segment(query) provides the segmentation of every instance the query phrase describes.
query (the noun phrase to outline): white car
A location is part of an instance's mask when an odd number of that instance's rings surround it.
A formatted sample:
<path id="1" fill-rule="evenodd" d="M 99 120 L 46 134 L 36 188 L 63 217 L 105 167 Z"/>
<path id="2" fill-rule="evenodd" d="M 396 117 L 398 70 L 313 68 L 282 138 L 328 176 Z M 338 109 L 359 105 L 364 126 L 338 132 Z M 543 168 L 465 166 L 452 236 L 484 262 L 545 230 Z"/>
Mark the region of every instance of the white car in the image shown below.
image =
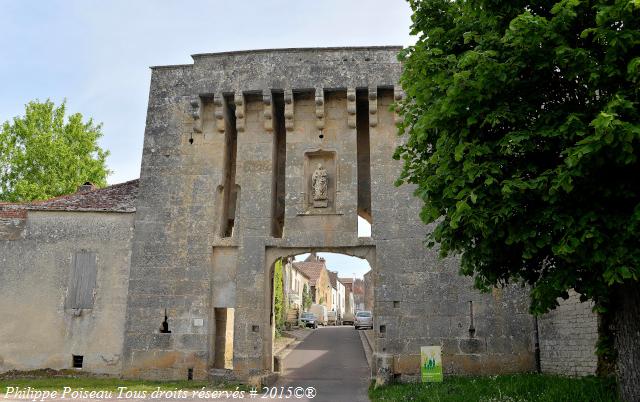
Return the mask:
<path id="1" fill-rule="evenodd" d="M 354 326 L 356 330 L 363 328 L 373 329 L 373 322 L 372 315 L 371 311 L 360 311 L 356 313 L 355 318 Z"/>
<path id="2" fill-rule="evenodd" d="M 345 312 L 342 318 L 342 325 L 353 325 L 355 320 L 354 314 L 349 312 Z"/>

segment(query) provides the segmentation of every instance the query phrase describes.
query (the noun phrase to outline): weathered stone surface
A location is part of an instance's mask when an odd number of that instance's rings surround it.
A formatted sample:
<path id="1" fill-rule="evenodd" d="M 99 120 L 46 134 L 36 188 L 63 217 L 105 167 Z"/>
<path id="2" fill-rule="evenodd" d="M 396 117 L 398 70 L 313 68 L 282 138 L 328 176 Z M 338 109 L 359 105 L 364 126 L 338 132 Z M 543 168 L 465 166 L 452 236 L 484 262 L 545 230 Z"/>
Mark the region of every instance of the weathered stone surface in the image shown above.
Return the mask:
<path id="1" fill-rule="evenodd" d="M 11 370 L 28 370 L 42 368 L 66 369 L 72 367 L 72 355 L 84 356 L 83 369 L 91 372 L 117 375 L 121 372 L 124 325 L 124 317 L 126 309 L 133 219 L 133 213 L 78 212 L 62 211 L 30 211 L 24 215 L 23 232 L 20 238 L 0 239 L 0 317 L 3 324 L 0 329 L 0 372 Z M 97 274 L 93 296 L 92 308 L 75 310 L 64 307 L 72 281 L 72 263 L 74 254 L 87 251 L 95 253 Z"/>
<path id="2" fill-rule="evenodd" d="M 155 379 L 184 379 L 191 368 L 195 379 L 207 378 L 225 344 L 224 363 L 233 366 L 233 377 L 247 380 L 260 378 L 273 368 L 271 276 L 275 259 L 313 251 L 337 252 L 366 259 L 373 269 L 366 280 L 373 292 L 367 303 L 374 310 L 373 369 L 380 381 L 418 379 L 420 346 L 442 345 L 445 373 L 492 374 L 534 370 L 533 319 L 528 313 L 527 289 L 508 287 L 483 295 L 473 288 L 472 280 L 458 275 L 459 263 L 456 258 L 439 259 L 437 249 L 424 249 L 423 239 L 433 227 L 420 224 L 418 217 L 422 202 L 413 195 L 413 186 L 394 187 L 402 165 L 391 156 L 404 138 L 397 136 L 392 102 L 404 96 L 397 84 L 401 69 L 396 57 L 399 47 L 288 49 L 194 55 L 194 65 L 153 67 L 135 219 L 130 196 L 111 206 L 125 212 L 20 211 L 2 205 L 0 217 L 0 308 L 5 325 L 0 328 L 0 371 L 13 368 L 70 367 L 71 353 L 84 354 L 88 370 L 132 377 Z M 573 364 L 575 374 L 593 373 L 594 317 L 585 313 L 584 305 L 570 303 L 540 320 L 543 371 L 564 372 Z M 72 253 L 82 248 L 96 252 L 98 269 L 95 308 L 73 315 L 63 309 Z M 372 222 L 371 238 L 358 238 L 357 217 L 363 210 Z M 319 162 L 326 170 L 327 181 L 314 190 L 313 177 Z M 369 137 L 367 174 L 362 174 L 363 144 L 359 139 L 363 132 Z M 105 200 L 98 194 L 82 195 L 99 208 Z M 166 314 L 169 333 L 159 333 Z M 74 209 L 88 204 L 66 202 Z"/>
<path id="3" fill-rule="evenodd" d="M 498 373 L 506 355 L 517 361 L 512 368 L 533 369 L 532 326 L 523 290 L 509 292 L 508 297 L 478 294 L 470 280 L 457 276 L 457 259 L 439 260 L 436 250 L 425 250 L 422 242 L 429 229 L 418 222 L 419 201 L 412 196 L 412 186 L 394 187 L 402 165 L 390 157 L 402 139 L 397 135 L 391 103 L 402 94 L 397 88 L 401 65 L 396 61 L 398 47 L 290 49 L 195 55 L 193 65 L 153 67 L 133 249 L 125 350 L 126 374 L 165 377 L 187 368 L 178 358 L 169 366 L 154 366 L 154 358 L 138 358 L 140 352 L 151 353 L 154 348 L 141 348 L 139 340 L 157 331 L 164 308 L 168 309 L 176 353 L 206 352 L 206 364 L 211 367 L 215 356 L 213 308 L 235 308 L 233 368 L 241 377 L 272 369 L 270 275 L 275 259 L 313 250 L 341 252 L 367 258 L 373 269 L 371 277 L 376 334 L 374 352 L 386 357 L 385 375 L 416 375 L 420 345 L 443 344 L 452 359 L 445 359 L 446 372 Z M 365 187 L 371 203 L 372 235 L 370 239 L 357 238 L 358 187 L 357 102 L 366 102 L 366 128 L 369 134 L 370 182 Z M 281 237 L 271 237 L 276 134 L 286 137 L 286 160 L 284 164 L 284 229 Z M 224 238 L 219 231 L 226 174 L 231 171 L 237 188 L 232 235 Z M 188 300 L 199 305 L 208 338 L 194 335 L 200 331 L 190 325 L 195 310 L 178 300 Z M 234 116 L 237 132 L 235 165 L 230 165 L 225 143 Z M 194 131 L 192 99 L 199 98 L 201 134 Z M 320 162 L 326 170 L 327 182 L 314 187 L 313 174 Z M 475 302 L 475 338 L 469 339 L 469 300 Z M 490 342 L 493 338 L 500 339 L 511 331 L 518 342 Z M 235 114 L 222 109 L 233 106 Z"/>
<path id="4" fill-rule="evenodd" d="M 568 300 L 559 300 L 560 304 L 556 309 L 538 319 L 541 369 L 546 373 L 579 376 L 595 374 L 597 367 L 597 357 L 595 353 L 595 348 L 598 337 L 598 315 L 592 311 L 593 303 L 580 303 L 578 292 L 571 291 Z"/>

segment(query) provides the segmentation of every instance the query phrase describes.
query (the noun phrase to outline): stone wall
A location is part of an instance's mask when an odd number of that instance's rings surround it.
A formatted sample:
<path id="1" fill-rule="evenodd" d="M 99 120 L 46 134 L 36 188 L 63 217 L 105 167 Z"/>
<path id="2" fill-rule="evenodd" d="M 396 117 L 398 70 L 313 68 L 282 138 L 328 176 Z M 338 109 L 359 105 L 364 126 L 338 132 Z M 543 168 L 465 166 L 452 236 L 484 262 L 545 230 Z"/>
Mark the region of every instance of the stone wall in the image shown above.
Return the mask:
<path id="1" fill-rule="evenodd" d="M 0 231 L 0 245 L 0 364 L 0 372 L 10 370 L 26 370 L 44 368 L 67 369 L 72 367 L 73 355 L 83 356 L 83 371 L 116 375 L 120 373 L 133 221 L 133 213 L 23 211 L 21 216 L 12 218 L 8 224 L 12 230 Z M 72 309 L 68 299 L 73 280 L 73 258 L 79 251 L 95 254 L 96 278 L 91 309 Z"/>
<path id="2" fill-rule="evenodd" d="M 374 302 L 374 285 L 372 281 L 372 271 L 368 271 L 363 277 L 364 281 L 364 292 L 365 290 L 364 299 L 365 310 L 373 311 Z"/>
<path id="3" fill-rule="evenodd" d="M 490 294 L 483 294 L 474 288 L 471 278 L 459 276 L 459 262 L 457 258 L 439 259 L 438 249 L 426 249 L 423 242 L 427 233 L 434 226 L 425 226 L 418 219 L 422 201 L 413 196 L 411 186 L 394 187 L 394 182 L 400 174 L 401 164 L 390 157 L 402 139 L 396 135 L 393 112 L 389 111 L 394 97 L 378 90 L 378 125 L 371 130 L 372 223 L 372 238 L 375 242 L 377 260 L 373 271 L 374 295 L 375 353 L 382 356 L 373 362 L 392 358 L 392 369 L 401 381 L 417 380 L 419 376 L 420 346 L 442 345 L 444 372 L 452 374 L 491 374 L 529 371 L 535 368 L 533 349 L 533 320 L 528 311 L 528 297 L 526 291 L 517 287 L 496 290 Z M 475 332 L 470 332 L 472 314 Z"/>
<path id="4" fill-rule="evenodd" d="M 597 357 L 594 353 L 598 336 L 598 315 L 592 311 L 593 303 L 580 303 L 578 292 L 571 291 L 568 300 L 560 300 L 560 305 L 554 310 L 538 319 L 541 369 L 545 373 L 577 376 L 594 375 L 597 368 Z"/>
<path id="5" fill-rule="evenodd" d="M 214 308 L 234 308 L 233 341 L 233 369 L 239 376 L 253 376 L 272 369 L 273 318 L 271 280 L 275 259 L 312 251 L 339 252 L 367 259 L 373 270 L 375 331 L 375 353 L 391 358 L 396 376 L 411 379 L 419 373 L 419 350 L 422 345 L 443 345 L 446 372 L 452 373 L 489 374 L 533 369 L 532 318 L 527 312 L 526 293 L 516 288 L 484 295 L 473 289 L 471 279 L 459 277 L 457 259 L 439 260 L 436 250 L 424 250 L 423 241 L 429 228 L 419 222 L 420 201 L 413 196 L 411 186 L 395 187 L 402 165 L 391 157 L 401 138 L 397 136 L 392 103 L 403 95 L 397 84 L 402 66 L 397 61 L 398 47 L 365 48 L 286 49 L 195 55 L 193 65 L 155 67 L 152 74 L 133 246 L 124 350 L 124 376 L 152 378 L 186 378 L 187 370 L 194 369 L 194 378 L 204 378 L 216 359 Z M 312 199 L 311 176 L 321 164 L 328 173 L 327 199 L 322 202 Z M 372 238 L 357 238 L 357 219 L 359 210 L 372 220 Z M 358 165 L 361 136 L 369 136 L 370 173 Z M 157 334 L 166 308 L 171 334 Z M 468 332 L 472 315 L 475 319 L 475 333 Z"/>
<path id="6" fill-rule="evenodd" d="M 0 208 L 0 240 L 17 240 L 22 238 L 26 222 L 27 212 L 25 209 L 8 209 Z"/>
<path id="7" fill-rule="evenodd" d="M 473 288 L 472 279 L 460 276 L 457 258 L 439 259 L 437 249 L 424 249 L 424 238 L 433 227 L 423 225 L 418 218 L 422 202 L 413 195 L 413 186 L 395 186 L 402 164 L 391 157 L 403 138 L 398 136 L 392 104 L 404 96 L 397 84 L 401 70 L 396 47 L 288 49 L 195 55 L 193 65 L 154 67 L 152 74 L 136 216 L 130 213 L 54 212 L 3 209 L 0 219 L 0 340 L 0 369 L 69 368 L 72 355 L 84 355 L 84 367 L 90 371 L 141 378 L 166 379 L 207 378 L 213 369 L 231 369 L 242 380 L 273 370 L 272 342 L 274 334 L 272 276 L 275 259 L 313 251 L 337 252 L 366 259 L 373 270 L 367 274 L 368 305 L 374 310 L 373 361 L 384 363 L 384 374 L 404 382 L 419 379 L 420 346 L 442 345 L 445 373 L 478 375 L 531 371 L 535 367 L 533 345 L 534 323 L 528 312 L 528 294 L 523 288 L 507 287 L 484 295 Z M 597 317 L 573 295 L 557 309 L 539 320 L 542 369 L 546 372 L 580 375 L 594 373 Z M 95 255 L 97 274 L 92 309 L 69 309 L 67 303 L 75 255 L 80 251 Z M 312 176 L 321 164 L 328 174 L 327 199 L 313 199 Z M 372 222 L 370 238 L 357 237 L 358 213 Z"/>

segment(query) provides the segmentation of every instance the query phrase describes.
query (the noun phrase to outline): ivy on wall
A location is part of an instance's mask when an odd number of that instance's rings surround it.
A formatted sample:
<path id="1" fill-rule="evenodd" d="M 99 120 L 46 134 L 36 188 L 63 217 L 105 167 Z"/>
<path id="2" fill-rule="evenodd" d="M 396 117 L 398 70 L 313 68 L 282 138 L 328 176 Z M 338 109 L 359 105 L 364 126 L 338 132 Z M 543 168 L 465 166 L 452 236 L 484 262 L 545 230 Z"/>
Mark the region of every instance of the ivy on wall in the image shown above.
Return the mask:
<path id="1" fill-rule="evenodd" d="M 275 264 L 274 271 L 274 312 L 276 327 L 278 331 L 284 329 L 286 317 L 285 316 L 284 300 L 283 283 L 283 263 L 282 259 L 278 259 Z"/>

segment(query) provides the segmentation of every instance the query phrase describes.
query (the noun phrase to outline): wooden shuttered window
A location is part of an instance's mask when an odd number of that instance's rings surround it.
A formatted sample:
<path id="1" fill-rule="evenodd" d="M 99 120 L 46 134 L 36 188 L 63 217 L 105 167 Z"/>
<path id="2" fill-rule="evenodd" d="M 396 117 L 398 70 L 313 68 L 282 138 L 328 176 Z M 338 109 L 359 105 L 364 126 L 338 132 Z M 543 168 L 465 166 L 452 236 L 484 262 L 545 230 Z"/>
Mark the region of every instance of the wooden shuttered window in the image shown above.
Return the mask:
<path id="1" fill-rule="evenodd" d="M 72 262 L 70 283 L 65 307 L 71 309 L 89 309 L 93 308 L 93 295 L 95 287 L 97 274 L 96 259 L 96 254 L 93 252 L 82 251 L 75 254 Z"/>

